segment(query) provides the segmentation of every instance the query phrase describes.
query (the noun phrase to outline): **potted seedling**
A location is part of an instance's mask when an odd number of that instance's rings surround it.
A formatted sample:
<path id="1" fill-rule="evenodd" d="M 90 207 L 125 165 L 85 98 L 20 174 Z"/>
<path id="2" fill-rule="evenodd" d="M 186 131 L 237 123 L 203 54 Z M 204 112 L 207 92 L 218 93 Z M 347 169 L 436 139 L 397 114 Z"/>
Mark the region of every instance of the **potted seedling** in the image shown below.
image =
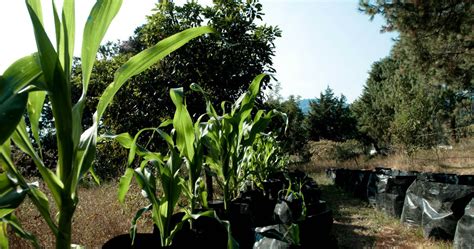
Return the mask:
<path id="1" fill-rule="evenodd" d="M 176 109 L 173 119 L 165 121 L 157 128 L 146 128 L 139 131 L 134 138 L 126 133 L 111 137 L 119 141 L 122 146 L 129 149 L 128 163 L 130 167 L 137 155 L 140 161 L 140 166 L 135 169 L 129 167 L 121 179 L 119 189 L 119 201 L 123 203 L 134 175 L 146 198 L 150 201 L 150 205 L 139 210 L 132 222 L 131 239 L 133 244 L 136 232 L 136 221 L 145 211 L 151 211 L 153 221 L 157 228 L 162 246 L 176 246 L 184 240 L 173 240 L 174 236 L 184 236 L 188 243 L 202 231 L 210 228 L 214 232 L 224 232 L 229 239 L 219 240 L 232 248 L 232 237 L 228 235 L 225 227 L 228 227 L 228 223 L 219 220 L 212 210 L 202 210 L 207 207 L 207 195 L 202 177 L 204 159 L 202 139 L 203 135 L 203 125 L 200 117 L 194 124 L 185 104 L 183 88 L 170 89 L 170 95 Z M 138 138 L 146 131 L 151 131 L 157 134 L 166 142 L 168 148 L 166 156 L 160 153 L 147 150 L 146 146 L 137 145 Z M 174 211 L 180 198 L 184 198 L 190 204 L 180 210 L 184 212 L 176 221 L 176 213 L 173 218 Z M 209 237 L 210 232 L 197 238 L 196 243 L 205 244 Z M 164 130 L 169 126 L 173 127 L 169 133 Z M 157 183 L 162 191 L 158 194 Z M 186 232 L 180 231 L 184 225 Z M 156 172 L 157 177 L 151 172 Z M 147 167 L 153 167 L 152 171 Z M 187 168 L 184 172 L 183 166 Z"/>

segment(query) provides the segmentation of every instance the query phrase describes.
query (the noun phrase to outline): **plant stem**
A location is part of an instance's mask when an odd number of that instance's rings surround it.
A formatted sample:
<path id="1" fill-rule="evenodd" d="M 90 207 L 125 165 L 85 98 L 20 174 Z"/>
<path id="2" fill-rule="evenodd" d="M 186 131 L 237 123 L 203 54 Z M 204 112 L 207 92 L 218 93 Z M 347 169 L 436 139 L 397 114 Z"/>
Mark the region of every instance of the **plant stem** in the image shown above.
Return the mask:
<path id="1" fill-rule="evenodd" d="M 229 182 L 227 181 L 225 181 L 224 186 L 224 209 L 227 214 L 230 203 L 230 199 L 229 201 L 231 194 L 230 196 L 229 190 L 230 192 L 229 187 Z"/>
<path id="2" fill-rule="evenodd" d="M 72 200 L 62 200 L 65 201 L 60 209 L 59 214 L 58 230 L 59 230 L 56 236 L 56 247 L 57 249 L 61 249 L 70 248 L 71 246 L 72 223 L 72 220 L 75 209 L 75 205 L 72 202 Z"/>

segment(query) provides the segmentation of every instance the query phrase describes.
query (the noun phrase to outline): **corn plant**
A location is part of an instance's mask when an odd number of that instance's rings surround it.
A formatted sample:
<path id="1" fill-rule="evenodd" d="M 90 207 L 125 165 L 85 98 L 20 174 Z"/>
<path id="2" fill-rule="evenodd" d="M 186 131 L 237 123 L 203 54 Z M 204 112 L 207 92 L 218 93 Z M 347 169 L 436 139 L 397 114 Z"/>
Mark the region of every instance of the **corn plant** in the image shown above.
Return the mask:
<path id="1" fill-rule="evenodd" d="M 136 231 L 136 219 L 142 215 L 144 211 L 151 210 L 153 222 L 159 227 L 162 246 L 167 246 L 171 245 L 174 234 L 178 231 L 184 221 L 204 215 L 213 216 L 212 212 L 197 214 L 195 212 L 196 206 L 202 202 L 202 206 L 206 206 L 206 194 L 201 176 L 204 154 L 203 156 L 202 133 L 200 118 L 193 124 L 190 114 L 187 110 L 184 98 L 183 88 L 170 89 L 170 95 L 176 109 L 173 120 L 164 121 L 158 128 L 146 128 L 139 131 L 133 139 L 127 132 L 113 137 L 123 146 L 129 149 L 129 167 L 137 154 L 141 158 L 140 167 L 134 170 L 128 167 L 120 182 L 119 189 L 119 201 L 123 203 L 134 175 L 151 204 L 145 208 L 139 210 L 132 224 L 131 235 L 133 239 Z M 152 131 L 164 139 L 168 147 L 168 153 L 164 156 L 157 152 L 152 152 L 137 144 L 140 135 L 146 131 Z M 186 214 L 182 221 L 176 224 L 171 224 L 171 218 L 179 198 L 183 193 L 189 201 L 189 208 L 184 210 Z M 150 165 L 156 170 L 158 179 L 163 191 L 162 196 L 157 196 L 156 185 L 156 178 L 145 166 Z M 184 178 L 179 174 L 185 164 L 188 178 Z M 167 133 L 162 129 L 169 125 L 173 126 L 172 133 Z"/>
<path id="2" fill-rule="evenodd" d="M 212 31 L 208 26 L 188 29 L 163 40 L 133 57 L 117 70 L 114 80 L 106 89 L 99 100 L 91 127 L 83 131 L 82 118 L 89 83 L 98 48 L 111 22 L 121 7 L 122 0 L 97 0 L 91 11 L 84 28 L 81 57 L 82 77 L 82 95 L 75 104 L 71 97 L 71 72 L 75 35 L 75 25 L 74 0 L 64 0 L 61 16 L 52 0 L 56 37 L 55 47 L 46 33 L 42 17 L 41 0 L 25 0 L 33 26 L 38 52 L 14 62 L 0 77 L 0 160 L 3 170 L 0 176 L 0 218 L 2 222 L 0 232 L 0 244 L 8 245 L 5 233 L 5 224 L 9 224 L 16 233 L 24 238 L 32 240 L 34 246 L 39 247 L 34 236 L 24 231 L 13 212 L 28 195 L 56 238 L 56 248 L 71 248 L 72 218 L 79 200 L 77 193 L 78 185 L 83 176 L 90 171 L 96 152 L 96 141 L 99 121 L 118 90 L 131 77 L 140 73 L 192 39 Z M 55 172 L 43 164 L 39 130 L 39 118 L 47 94 L 51 103 L 58 147 L 58 158 Z M 50 213 L 50 202 L 44 193 L 38 188 L 37 184 L 31 184 L 21 175 L 11 159 L 10 146 L 11 142 L 31 157 L 48 189 L 51 193 L 58 212 L 56 220 Z M 26 108 L 30 124 L 27 129 L 24 114 Z M 28 130 L 34 135 L 30 141 Z M 146 171 L 142 176 L 147 177 Z"/>
<path id="3" fill-rule="evenodd" d="M 225 102 L 222 103 L 222 114 L 219 115 L 207 97 L 205 92 L 198 85 L 193 85 L 192 89 L 202 93 L 206 96 L 208 121 L 206 127 L 204 142 L 208 150 L 206 161 L 210 166 L 212 170 L 216 172 L 218 181 L 223 188 L 224 202 L 224 209 L 228 210 L 231 199 L 236 196 L 239 184 L 245 179 L 240 177 L 246 148 L 252 145 L 256 138 L 256 136 L 266 128 L 273 117 L 278 116 L 282 116 L 287 122 L 286 115 L 275 110 L 268 111 L 258 110 L 255 115 L 252 115 L 255 101 L 260 89 L 261 80 L 267 75 L 261 74 L 256 77 L 251 84 L 248 91 L 240 96 L 232 105 L 229 112 L 226 111 Z"/>
<path id="4" fill-rule="evenodd" d="M 284 171 L 289 162 L 289 156 L 283 152 L 277 140 L 277 137 L 271 133 L 267 134 L 261 133 L 256 138 L 253 144 L 247 148 L 246 147 L 244 158 L 242 164 L 241 177 L 251 182 L 256 184 L 259 188 L 263 189 L 263 182 L 273 173 L 280 171 Z"/>

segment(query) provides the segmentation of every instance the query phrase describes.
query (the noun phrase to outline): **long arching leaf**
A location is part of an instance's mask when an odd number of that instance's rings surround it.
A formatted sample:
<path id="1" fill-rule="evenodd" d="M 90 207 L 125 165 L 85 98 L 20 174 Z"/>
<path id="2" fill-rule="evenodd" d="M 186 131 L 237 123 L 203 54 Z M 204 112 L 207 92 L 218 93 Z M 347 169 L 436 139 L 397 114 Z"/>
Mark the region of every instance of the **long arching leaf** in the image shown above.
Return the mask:
<path id="1" fill-rule="evenodd" d="M 213 32 L 213 28 L 206 27 L 201 27 L 191 28 L 171 36 L 159 42 L 155 45 L 145 50 L 134 56 L 116 71 L 114 82 L 108 86 L 102 95 L 99 101 L 96 114 L 96 120 L 99 120 L 102 116 L 106 108 L 110 103 L 116 93 L 125 82 L 133 76 L 142 72 L 172 52 L 184 45 L 189 41 L 204 34 Z"/>
<path id="2" fill-rule="evenodd" d="M 61 180 L 65 181 L 71 174 L 74 150 L 72 115 L 72 107 L 70 86 L 67 79 L 58 56 L 41 22 L 39 15 L 40 9 L 35 5 L 36 1 L 32 0 L 26 0 L 28 10 L 34 28 L 37 47 L 38 49 L 39 59 L 49 95 L 52 106 L 53 115 L 55 118 L 55 123 L 58 145 L 58 165 L 57 170 Z"/>
<path id="3" fill-rule="evenodd" d="M 0 144 L 3 144 L 10 136 L 21 119 L 27 104 L 28 93 L 19 91 L 30 83 L 41 74 L 41 69 L 38 65 L 36 55 L 32 55 L 20 59 L 11 65 L 0 78 Z"/>

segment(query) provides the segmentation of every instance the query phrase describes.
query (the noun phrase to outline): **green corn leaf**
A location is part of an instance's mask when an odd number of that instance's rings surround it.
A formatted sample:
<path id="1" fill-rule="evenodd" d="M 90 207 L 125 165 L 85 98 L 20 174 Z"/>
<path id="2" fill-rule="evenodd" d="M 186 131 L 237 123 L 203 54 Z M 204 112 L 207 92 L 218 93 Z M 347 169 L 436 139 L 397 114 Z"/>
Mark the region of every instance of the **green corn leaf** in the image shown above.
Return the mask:
<path id="1" fill-rule="evenodd" d="M 125 201 L 125 197 L 129 190 L 132 178 L 134 174 L 134 170 L 131 168 L 127 168 L 124 174 L 120 179 L 118 190 L 118 199 L 120 203 L 124 204 Z"/>
<path id="2" fill-rule="evenodd" d="M 110 103 L 112 101 L 113 97 L 120 88 L 129 78 L 142 72 L 172 52 L 184 45 L 189 41 L 204 34 L 213 32 L 213 29 L 209 27 L 198 27 L 196 28 L 191 28 L 171 36 L 159 42 L 155 45 L 143 51 L 129 59 L 124 65 L 117 70 L 114 82 L 108 86 L 100 98 L 95 116 L 98 121 L 101 118 L 106 108 Z"/>
<path id="3" fill-rule="evenodd" d="M 137 152 L 138 145 L 137 144 L 138 139 L 142 132 L 143 133 L 145 131 L 153 131 L 156 129 L 154 128 L 143 128 L 145 129 L 141 129 L 135 136 L 130 146 L 128 158 L 128 165 L 130 166 L 133 162 L 134 159 Z"/>
<path id="4" fill-rule="evenodd" d="M 43 18 L 42 11 L 41 0 L 26 0 L 27 4 L 30 5 L 31 9 L 33 9 L 34 10 L 37 17 L 41 24 L 43 23 Z"/>
<path id="5" fill-rule="evenodd" d="M 98 0 L 91 11 L 84 28 L 81 58 L 82 67 L 83 87 L 83 92 L 84 98 L 87 91 L 92 69 L 96 59 L 96 55 L 103 38 L 112 21 L 120 9 L 122 4 L 122 0 Z"/>
<path id="6" fill-rule="evenodd" d="M 31 241 L 34 247 L 39 249 L 40 247 L 37 240 L 35 236 L 25 231 L 22 227 L 19 221 L 16 216 L 11 213 L 12 214 L 7 215 L 1 219 L 1 222 L 4 222 L 9 224 L 14 232 L 22 238 L 26 239 Z"/>
<path id="7" fill-rule="evenodd" d="M 49 169 L 45 167 L 45 166 L 36 153 L 29 139 L 26 129 L 26 125 L 23 119 L 18 125 L 14 134 L 12 135 L 12 139 L 19 148 L 30 156 L 37 167 L 43 179 L 50 189 L 55 201 L 59 206 L 61 203 L 61 193 L 64 187 L 64 186 L 60 179 Z"/>
<path id="8" fill-rule="evenodd" d="M 131 146 L 133 142 L 133 140 L 132 136 L 128 133 L 122 133 L 118 135 L 112 135 L 108 134 L 102 135 L 99 141 L 104 138 L 107 139 L 113 139 L 118 142 L 119 142 L 120 145 L 125 148 L 130 149 Z"/>
<path id="9" fill-rule="evenodd" d="M 80 179 L 82 179 L 83 175 L 90 170 L 94 159 L 96 154 L 96 149 L 97 135 L 96 126 L 92 126 L 84 132 L 81 136 L 76 152 L 76 157 L 74 161 L 74 166 L 71 182 L 71 194 L 75 196 L 75 190 Z"/>
<path id="10" fill-rule="evenodd" d="M 183 88 L 174 88 L 170 90 L 170 95 L 173 102 L 176 107 L 176 109 L 173 120 L 173 125 L 176 131 L 176 145 L 183 156 L 184 156 L 190 160 L 194 159 L 194 145 L 195 137 L 192 120 L 184 102 L 184 95 Z"/>
<path id="11" fill-rule="evenodd" d="M 16 210 L 14 209 L 0 209 L 0 219 L 9 214 L 13 212 L 14 211 Z"/>
<path id="12" fill-rule="evenodd" d="M 98 186 L 99 184 L 100 186 L 101 182 L 99 176 L 96 174 L 94 169 L 92 168 L 94 167 L 90 167 L 89 170 L 89 172 Z"/>
<path id="13" fill-rule="evenodd" d="M 135 180 L 136 178 L 137 182 L 141 188 L 145 192 L 147 196 L 146 197 L 151 203 L 154 207 L 158 207 L 159 206 L 159 202 L 155 195 L 156 193 L 156 188 L 154 176 L 145 168 L 141 169 L 142 168 L 138 168 L 134 170 Z"/>
<path id="14" fill-rule="evenodd" d="M 173 124 L 173 120 L 169 119 L 166 119 L 166 120 L 162 122 L 159 126 L 159 128 L 167 127 L 168 126 Z"/>
<path id="15" fill-rule="evenodd" d="M 39 121 L 44 103 L 46 95 L 46 92 L 42 91 L 35 91 L 29 93 L 27 105 L 28 116 L 29 118 L 31 130 L 34 138 L 40 149 L 41 149 L 41 143 L 39 135 Z"/>
<path id="16" fill-rule="evenodd" d="M 144 213 L 151 210 L 152 209 L 152 205 L 149 205 L 145 207 L 138 210 L 131 222 L 130 232 L 130 236 L 132 240 L 132 245 L 134 244 L 134 240 L 136 236 L 137 228 L 137 222 L 138 220 L 143 214 Z"/>
<path id="17" fill-rule="evenodd" d="M 265 114 L 263 114 L 264 112 L 263 111 L 259 111 L 256 116 L 250 132 L 249 137 L 245 140 L 244 145 L 245 146 L 250 146 L 254 141 L 257 135 L 258 134 L 266 129 L 271 120 L 275 115 L 273 111 L 271 111 Z"/>
<path id="18" fill-rule="evenodd" d="M 96 60 L 96 55 L 101 42 L 106 32 L 112 21 L 118 12 L 122 4 L 122 0 L 98 0 L 95 4 L 89 15 L 84 29 L 81 56 L 82 78 L 82 93 L 80 98 L 76 105 L 74 105 L 73 112 L 74 125 L 73 134 L 73 140 L 77 142 L 82 131 L 82 115 L 85 104 L 88 87 L 93 66 Z M 98 121 L 93 124 L 98 127 Z M 90 150 L 95 150 L 95 148 L 91 148 Z"/>
<path id="19" fill-rule="evenodd" d="M 240 106 L 238 118 L 240 122 L 239 129 L 240 130 L 242 129 L 242 125 L 245 120 L 249 117 L 254 106 L 255 100 L 260 90 L 261 81 L 268 75 L 264 74 L 261 74 L 254 78 L 254 79 L 251 84 L 247 93 L 243 95 L 243 97 L 241 103 L 237 106 Z"/>
<path id="20" fill-rule="evenodd" d="M 156 129 L 157 133 L 166 141 L 169 147 L 174 147 L 174 145 L 175 145 L 173 140 L 171 136 L 167 133 L 159 129 Z"/>
<path id="21" fill-rule="evenodd" d="M 60 45 L 58 48 L 59 53 L 59 57 L 62 62 L 63 67 L 66 74 L 66 79 L 70 80 L 69 79 L 72 66 L 72 60 L 74 51 L 75 35 L 75 0 L 66 0 L 63 2 L 62 21 L 62 35 Z"/>
<path id="22" fill-rule="evenodd" d="M 0 176 L 0 209 L 14 209 L 18 207 L 23 201 L 26 195 L 28 190 L 27 188 L 23 188 L 17 184 L 16 184 L 11 180 L 12 176 L 8 177 L 7 173 L 2 173 Z"/>
<path id="23" fill-rule="evenodd" d="M 18 60 L 9 67 L 0 78 L 0 144 L 4 143 L 15 129 L 16 126 L 21 119 L 27 104 L 28 97 L 28 93 L 19 91 L 29 84 L 41 74 L 41 69 L 37 62 L 37 57 L 35 54 L 30 56 L 25 57 Z"/>
<path id="24" fill-rule="evenodd" d="M 29 184 L 29 190 L 28 194 L 33 203 L 38 209 L 40 213 L 45 220 L 48 225 L 53 233 L 53 234 L 57 235 L 58 233 L 58 229 L 54 222 L 52 218 L 51 218 L 49 201 L 46 195 L 41 191 L 38 188 L 35 184 Z"/>
<path id="25" fill-rule="evenodd" d="M 28 186 L 28 190 L 27 193 L 35 206 L 36 206 L 50 228 L 53 233 L 55 234 L 59 233 L 57 227 L 52 220 L 49 211 L 49 202 L 45 194 L 38 190 L 35 184 L 27 184 L 24 178 L 22 177 L 14 166 L 10 158 L 9 153 L 9 143 L 5 143 L 0 149 L 0 158 L 2 158 L 3 166 L 8 172 L 13 173 L 9 177 L 10 181 L 14 182 L 18 182 L 23 186 Z M 15 209 L 0 209 L 0 217 L 10 214 Z M 49 177 L 43 178 L 48 185 Z M 46 171 L 52 175 L 51 177 L 56 177 L 51 171 Z M 40 167 L 40 172 L 43 172 L 41 168 Z M 5 181 L 2 182 L 5 183 Z"/>
<path id="26" fill-rule="evenodd" d="M 23 179 L 21 175 L 14 165 L 12 160 L 11 157 L 10 140 L 7 140 L 5 143 L 0 146 L 0 165 L 3 171 L 8 172 L 14 175 L 21 180 Z M 26 181 L 21 181 L 22 184 L 26 184 Z"/>
<path id="27" fill-rule="evenodd" d="M 0 248 L 8 249 L 9 248 L 8 233 L 8 223 L 4 222 L 0 222 Z M 1 214 L 0 217 L 3 217 Z M 1 209 L 0 212 L 2 211 Z"/>
<path id="28" fill-rule="evenodd" d="M 61 22 L 57 9 L 56 5 L 54 0 L 51 0 L 52 4 L 54 19 L 55 27 L 56 41 L 56 45 L 59 50 L 60 50 L 62 45 L 61 42 L 64 38 L 63 30 L 61 27 Z"/>
<path id="29" fill-rule="evenodd" d="M 144 155 L 144 159 L 149 162 L 158 162 L 159 164 L 163 164 L 163 157 L 160 153 L 156 152 L 148 152 Z"/>
<path id="30" fill-rule="evenodd" d="M 65 181 L 70 175 L 72 169 L 72 165 L 74 149 L 72 115 L 72 108 L 70 87 L 57 53 L 54 48 L 44 28 L 38 15 L 39 11 L 38 6 L 34 4 L 35 0 L 26 0 L 28 10 L 34 28 L 40 63 L 52 106 L 53 115 L 55 118 L 55 123 L 58 145 L 58 166 L 57 170 L 61 179 Z"/>

